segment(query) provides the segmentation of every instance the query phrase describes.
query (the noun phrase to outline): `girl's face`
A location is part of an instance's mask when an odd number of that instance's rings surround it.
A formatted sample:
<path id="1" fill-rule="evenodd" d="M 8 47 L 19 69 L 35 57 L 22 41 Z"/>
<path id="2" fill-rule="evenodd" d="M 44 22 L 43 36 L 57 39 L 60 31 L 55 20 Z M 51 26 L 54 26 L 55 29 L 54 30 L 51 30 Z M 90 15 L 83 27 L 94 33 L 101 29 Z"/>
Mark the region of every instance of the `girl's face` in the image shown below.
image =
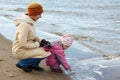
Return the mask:
<path id="1" fill-rule="evenodd" d="M 63 49 L 65 50 L 66 49 L 70 47 L 66 45 L 65 45 L 63 45 Z"/>

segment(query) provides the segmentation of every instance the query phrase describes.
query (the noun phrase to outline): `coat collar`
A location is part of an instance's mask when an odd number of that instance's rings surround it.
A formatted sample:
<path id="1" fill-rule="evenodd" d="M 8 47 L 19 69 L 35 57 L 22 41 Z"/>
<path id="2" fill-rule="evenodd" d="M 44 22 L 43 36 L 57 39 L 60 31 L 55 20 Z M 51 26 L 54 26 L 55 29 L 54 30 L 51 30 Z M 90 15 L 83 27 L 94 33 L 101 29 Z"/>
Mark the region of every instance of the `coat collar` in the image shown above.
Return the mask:
<path id="1" fill-rule="evenodd" d="M 25 14 L 22 14 L 21 18 L 30 23 L 35 24 L 35 21 L 29 16 Z"/>

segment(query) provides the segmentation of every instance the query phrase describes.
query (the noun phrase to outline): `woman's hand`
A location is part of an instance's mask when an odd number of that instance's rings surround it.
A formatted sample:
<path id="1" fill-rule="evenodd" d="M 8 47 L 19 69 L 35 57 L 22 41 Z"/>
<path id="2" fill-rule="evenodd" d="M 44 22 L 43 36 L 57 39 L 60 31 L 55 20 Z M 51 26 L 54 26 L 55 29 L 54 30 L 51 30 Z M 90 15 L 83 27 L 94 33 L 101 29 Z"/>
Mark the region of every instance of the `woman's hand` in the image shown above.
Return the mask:
<path id="1" fill-rule="evenodd" d="M 45 40 L 46 39 L 42 39 L 40 43 L 39 41 L 40 47 L 44 47 L 51 48 L 52 47 L 50 42 Z"/>

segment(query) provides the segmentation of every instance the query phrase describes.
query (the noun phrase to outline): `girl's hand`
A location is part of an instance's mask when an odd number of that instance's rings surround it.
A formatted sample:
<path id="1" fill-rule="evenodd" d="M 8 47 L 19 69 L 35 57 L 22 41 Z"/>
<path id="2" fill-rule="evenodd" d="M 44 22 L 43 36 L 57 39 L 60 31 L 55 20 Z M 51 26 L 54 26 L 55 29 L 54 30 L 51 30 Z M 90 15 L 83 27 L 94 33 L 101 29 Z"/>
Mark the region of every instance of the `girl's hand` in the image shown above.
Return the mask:
<path id="1" fill-rule="evenodd" d="M 73 69 L 69 69 L 68 71 L 67 69 L 67 74 L 70 75 L 71 75 L 75 74 L 75 70 Z"/>

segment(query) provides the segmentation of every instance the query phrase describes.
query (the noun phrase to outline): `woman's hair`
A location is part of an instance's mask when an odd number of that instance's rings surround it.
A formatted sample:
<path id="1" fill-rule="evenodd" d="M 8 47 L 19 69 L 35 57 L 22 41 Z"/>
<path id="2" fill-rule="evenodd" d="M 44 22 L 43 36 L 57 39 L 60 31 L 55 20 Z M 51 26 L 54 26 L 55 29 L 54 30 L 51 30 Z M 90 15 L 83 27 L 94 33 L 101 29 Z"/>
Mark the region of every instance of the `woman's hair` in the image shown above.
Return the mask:
<path id="1" fill-rule="evenodd" d="M 29 4 L 27 8 L 28 8 L 28 15 L 30 16 L 34 16 L 42 14 L 43 10 L 43 7 L 41 6 L 42 5 L 36 2 L 33 2 Z"/>

